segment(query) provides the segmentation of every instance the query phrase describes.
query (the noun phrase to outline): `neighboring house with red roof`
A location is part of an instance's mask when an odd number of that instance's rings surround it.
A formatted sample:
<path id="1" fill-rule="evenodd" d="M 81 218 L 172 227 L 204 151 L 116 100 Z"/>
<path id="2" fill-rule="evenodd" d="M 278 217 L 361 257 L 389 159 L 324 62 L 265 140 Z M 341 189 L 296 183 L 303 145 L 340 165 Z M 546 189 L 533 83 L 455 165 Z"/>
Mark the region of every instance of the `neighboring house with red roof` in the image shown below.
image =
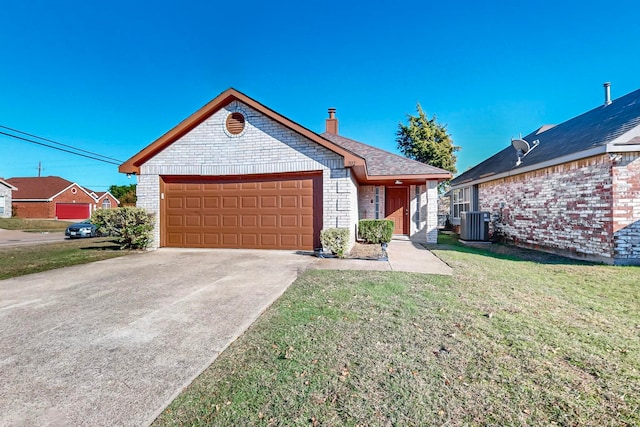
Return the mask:
<path id="1" fill-rule="evenodd" d="M 7 179 L 7 182 L 17 188 L 13 193 L 13 199 L 12 204 L 16 217 L 23 218 L 56 219 L 65 220 L 85 219 L 90 217 L 92 212 L 98 207 L 99 196 L 77 184 L 57 176 L 49 176 L 47 177 L 19 177 Z M 117 207 L 117 202 L 115 205 L 111 204 L 112 207 Z M 106 196 L 102 195 L 103 201 Z"/>
<path id="2" fill-rule="evenodd" d="M 289 249 L 313 250 L 320 247 L 320 230 L 337 227 L 349 228 L 353 244 L 359 219 L 392 219 L 395 224 L 395 234 L 408 236 L 415 242 L 437 242 L 437 221 L 438 183 L 451 177 L 448 171 L 425 164 L 340 136 L 334 109 L 329 109 L 325 132 L 320 134 L 309 130 L 234 89 L 228 89 L 120 166 L 120 172 L 137 175 L 137 205 L 157 215 L 154 238 L 154 246 Z"/>
<path id="3" fill-rule="evenodd" d="M 452 180 L 452 222 L 459 224 L 464 211 L 488 211 L 494 218 L 493 229 L 503 234 L 505 239 L 517 245 L 557 253 L 566 256 L 616 264 L 640 264 L 640 89 L 612 101 L 609 94 L 609 85 L 605 83 L 605 101 L 603 105 L 555 126 L 544 126 L 521 139 Z"/>
<path id="4" fill-rule="evenodd" d="M 0 178 L 0 218 L 10 218 L 12 215 L 12 192 L 17 190 L 17 188 L 6 181 Z"/>

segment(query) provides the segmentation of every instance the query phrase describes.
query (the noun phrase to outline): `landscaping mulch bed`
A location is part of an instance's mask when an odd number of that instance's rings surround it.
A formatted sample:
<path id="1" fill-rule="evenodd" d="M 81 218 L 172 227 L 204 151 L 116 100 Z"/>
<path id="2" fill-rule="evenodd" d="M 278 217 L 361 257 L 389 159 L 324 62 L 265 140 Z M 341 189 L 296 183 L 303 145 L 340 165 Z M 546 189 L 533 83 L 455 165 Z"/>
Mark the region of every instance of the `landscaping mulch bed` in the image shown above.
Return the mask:
<path id="1" fill-rule="evenodd" d="M 370 260 L 386 259 L 387 255 L 385 251 L 383 251 L 380 244 L 370 244 L 356 243 L 346 258 L 355 259 L 372 259 Z"/>

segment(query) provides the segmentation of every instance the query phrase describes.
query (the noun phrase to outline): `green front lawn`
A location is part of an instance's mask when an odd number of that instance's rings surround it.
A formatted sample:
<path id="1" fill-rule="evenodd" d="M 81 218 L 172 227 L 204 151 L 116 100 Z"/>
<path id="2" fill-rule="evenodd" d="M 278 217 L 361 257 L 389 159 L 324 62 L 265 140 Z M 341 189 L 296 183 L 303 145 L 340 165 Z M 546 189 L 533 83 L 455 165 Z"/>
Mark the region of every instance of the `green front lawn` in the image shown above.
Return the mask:
<path id="1" fill-rule="evenodd" d="M 100 238 L 80 239 L 67 241 L 0 248 L 0 280 L 59 268 L 127 255 L 130 252 L 119 250 L 119 245 L 113 242 L 111 237 Z"/>
<path id="2" fill-rule="evenodd" d="M 50 232 L 63 231 L 72 223 L 68 221 L 46 220 L 31 219 L 11 218 L 0 218 L 0 229 L 40 232 Z"/>
<path id="3" fill-rule="evenodd" d="M 454 268 L 454 277 L 387 272 L 312 271 L 302 274 L 287 292 L 168 407 L 154 425 L 294 425 L 315 426 L 532 425 L 597 426 L 640 425 L 640 268 L 587 265 L 525 251 L 499 253 L 462 247 L 450 241 L 433 252 Z"/>

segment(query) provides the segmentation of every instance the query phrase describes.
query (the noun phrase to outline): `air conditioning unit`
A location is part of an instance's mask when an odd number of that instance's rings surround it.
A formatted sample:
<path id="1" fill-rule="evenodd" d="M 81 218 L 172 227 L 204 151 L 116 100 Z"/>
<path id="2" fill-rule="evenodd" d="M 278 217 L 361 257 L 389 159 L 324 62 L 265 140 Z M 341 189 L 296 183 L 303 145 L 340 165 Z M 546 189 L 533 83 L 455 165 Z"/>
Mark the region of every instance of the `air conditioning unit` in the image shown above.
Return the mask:
<path id="1" fill-rule="evenodd" d="M 469 212 L 461 212 L 460 235 L 460 239 L 467 241 L 488 241 L 489 237 L 489 233 L 490 213 L 488 212 L 473 211 Z"/>

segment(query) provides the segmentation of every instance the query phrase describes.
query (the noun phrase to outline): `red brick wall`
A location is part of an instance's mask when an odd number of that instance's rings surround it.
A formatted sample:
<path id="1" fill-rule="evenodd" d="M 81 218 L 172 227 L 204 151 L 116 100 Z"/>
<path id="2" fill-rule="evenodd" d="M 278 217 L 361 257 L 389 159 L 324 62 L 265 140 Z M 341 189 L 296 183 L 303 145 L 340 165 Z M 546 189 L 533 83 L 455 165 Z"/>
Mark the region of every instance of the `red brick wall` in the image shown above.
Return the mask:
<path id="1" fill-rule="evenodd" d="M 13 201 L 12 205 L 15 210 L 15 216 L 19 218 L 35 218 L 42 219 L 51 218 L 49 215 L 49 208 L 50 202 L 19 202 Z"/>
<path id="2" fill-rule="evenodd" d="M 59 195 L 51 202 L 18 202 L 14 201 L 13 205 L 16 209 L 16 216 L 22 218 L 44 218 L 55 219 L 55 203 L 77 203 L 94 204 L 94 199 L 80 188 L 78 186 L 74 185 Z"/>
<path id="3" fill-rule="evenodd" d="M 614 178 L 613 193 L 613 224 L 615 248 L 615 256 L 617 263 L 623 264 L 632 263 L 636 264 L 640 262 L 640 152 L 619 154 L 615 159 L 612 170 Z"/>
<path id="4" fill-rule="evenodd" d="M 508 240 L 520 246 L 529 247 L 555 252 L 568 256 L 609 262 L 613 262 L 614 252 L 612 163 L 608 154 L 605 154 L 506 178 L 479 185 L 480 210 L 489 211 L 498 219 L 498 223 Z M 504 206 L 501 210 L 501 202 Z"/>

